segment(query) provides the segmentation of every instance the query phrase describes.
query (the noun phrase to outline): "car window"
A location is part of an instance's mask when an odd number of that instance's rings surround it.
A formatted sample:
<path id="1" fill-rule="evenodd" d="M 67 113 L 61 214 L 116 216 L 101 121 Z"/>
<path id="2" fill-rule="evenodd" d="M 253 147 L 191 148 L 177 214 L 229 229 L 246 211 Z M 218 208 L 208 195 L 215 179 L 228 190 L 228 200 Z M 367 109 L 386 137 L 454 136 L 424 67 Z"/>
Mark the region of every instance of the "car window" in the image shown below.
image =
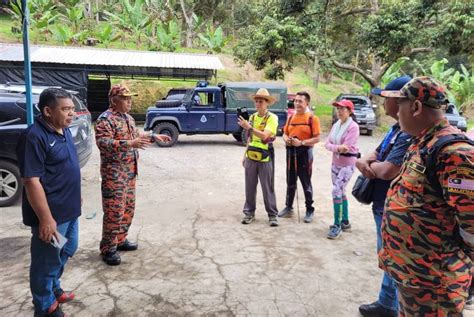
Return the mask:
<path id="1" fill-rule="evenodd" d="M 85 105 L 75 96 L 74 95 L 72 99 L 75 107 L 75 112 L 79 112 L 87 110 L 86 109 Z"/>
<path id="2" fill-rule="evenodd" d="M 194 94 L 192 99 L 193 103 L 193 106 L 198 107 L 213 107 L 214 105 L 213 97 L 213 93 L 199 92 Z"/>

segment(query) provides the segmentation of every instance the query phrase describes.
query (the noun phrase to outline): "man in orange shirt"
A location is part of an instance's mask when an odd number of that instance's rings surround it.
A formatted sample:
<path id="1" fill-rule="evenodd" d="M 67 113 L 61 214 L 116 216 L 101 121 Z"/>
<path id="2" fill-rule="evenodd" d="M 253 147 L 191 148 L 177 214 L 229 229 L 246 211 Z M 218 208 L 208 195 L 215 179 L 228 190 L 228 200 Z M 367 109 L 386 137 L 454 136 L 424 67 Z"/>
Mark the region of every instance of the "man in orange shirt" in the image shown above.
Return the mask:
<path id="1" fill-rule="evenodd" d="M 312 221 L 314 212 L 313 201 L 313 193 L 311 181 L 313 157 L 313 145 L 319 142 L 319 136 L 321 131 L 318 117 L 312 114 L 309 108 L 310 95 L 305 91 L 297 93 L 294 101 L 296 113 L 288 118 L 283 131 L 284 133 L 283 138 L 286 144 L 287 154 L 287 184 L 286 207 L 279 213 L 279 217 L 291 217 L 293 214 L 293 204 L 297 187 L 297 178 L 299 178 L 302 185 L 305 197 L 306 211 L 304 222 L 309 223 Z"/>

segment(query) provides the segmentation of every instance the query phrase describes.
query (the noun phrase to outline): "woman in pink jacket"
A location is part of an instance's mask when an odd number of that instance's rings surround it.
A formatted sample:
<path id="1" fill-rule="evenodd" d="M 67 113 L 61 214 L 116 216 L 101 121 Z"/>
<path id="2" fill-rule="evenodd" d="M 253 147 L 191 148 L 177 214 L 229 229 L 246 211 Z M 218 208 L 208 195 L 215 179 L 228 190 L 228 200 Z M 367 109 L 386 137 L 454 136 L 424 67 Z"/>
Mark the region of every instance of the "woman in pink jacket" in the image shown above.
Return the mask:
<path id="1" fill-rule="evenodd" d="M 330 239 L 335 239 L 339 237 L 342 231 L 349 231 L 351 227 L 348 215 L 348 201 L 345 193 L 346 187 L 351 178 L 354 171 L 356 160 L 359 154 L 357 144 L 359 136 L 359 126 L 353 118 L 354 106 L 350 100 L 344 99 L 333 103 L 336 108 L 338 120 L 332 127 L 325 145 L 326 149 L 333 152 L 332 163 L 332 179 L 333 187 L 332 191 L 334 212 L 334 224 L 330 226 L 327 237 Z"/>

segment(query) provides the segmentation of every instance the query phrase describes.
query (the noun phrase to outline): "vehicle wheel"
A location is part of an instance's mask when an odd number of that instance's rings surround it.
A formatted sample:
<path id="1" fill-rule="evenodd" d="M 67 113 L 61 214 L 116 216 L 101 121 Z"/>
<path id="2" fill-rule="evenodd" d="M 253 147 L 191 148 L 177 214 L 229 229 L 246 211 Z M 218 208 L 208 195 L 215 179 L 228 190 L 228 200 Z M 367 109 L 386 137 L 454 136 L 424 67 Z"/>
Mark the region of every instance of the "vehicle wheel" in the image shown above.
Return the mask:
<path id="1" fill-rule="evenodd" d="M 0 207 L 10 206 L 17 201 L 20 196 L 22 192 L 22 184 L 19 170 L 17 166 L 11 162 L 0 160 Z"/>
<path id="2" fill-rule="evenodd" d="M 232 134 L 235 140 L 239 142 L 242 142 L 242 134 L 241 132 L 237 132 Z"/>
<path id="3" fill-rule="evenodd" d="M 373 130 L 367 130 L 366 135 L 371 136 L 373 135 Z"/>
<path id="4" fill-rule="evenodd" d="M 171 141 L 167 143 L 162 142 L 160 141 L 156 141 L 156 144 L 161 147 L 170 147 L 174 145 L 177 141 L 178 140 L 179 132 L 177 128 L 173 123 L 167 122 L 163 122 L 156 124 L 153 130 L 154 134 L 162 134 L 167 135 L 171 137 Z"/>
<path id="5" fill-rule="evenodd" d="M 179 107 L 182 103 L 182 101 L 180 100 L 160 100 L 156 102 L 155 106 L 158 108 L 166 108 Z"/>

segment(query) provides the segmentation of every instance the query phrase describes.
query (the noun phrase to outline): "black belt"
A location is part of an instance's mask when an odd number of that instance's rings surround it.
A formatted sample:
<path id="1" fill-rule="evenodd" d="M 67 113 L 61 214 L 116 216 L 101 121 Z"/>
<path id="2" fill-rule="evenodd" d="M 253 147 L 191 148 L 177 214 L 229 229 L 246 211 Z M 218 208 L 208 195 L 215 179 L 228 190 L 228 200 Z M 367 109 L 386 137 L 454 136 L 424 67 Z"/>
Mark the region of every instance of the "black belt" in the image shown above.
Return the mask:
<path id="1" fill-rule="evenodd" d="M 360 158 L 361 156 L 361 154 L 359 153 L 339 153 L 340 156 L 349 157 L 353 157 Z"/>

